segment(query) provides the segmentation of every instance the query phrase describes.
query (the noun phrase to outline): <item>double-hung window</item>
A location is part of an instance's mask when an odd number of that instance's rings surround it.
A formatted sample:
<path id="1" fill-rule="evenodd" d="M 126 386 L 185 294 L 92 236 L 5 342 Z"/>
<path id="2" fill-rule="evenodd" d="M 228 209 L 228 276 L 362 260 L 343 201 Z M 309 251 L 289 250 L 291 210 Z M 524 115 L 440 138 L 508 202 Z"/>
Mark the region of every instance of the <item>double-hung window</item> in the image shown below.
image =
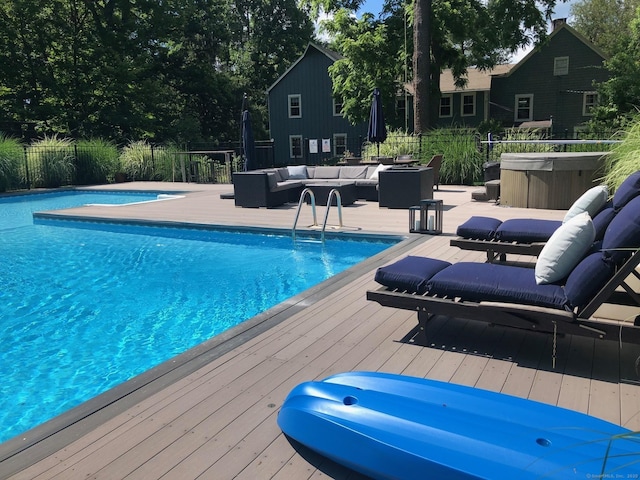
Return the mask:
<path id="1" fill-rule="evenodd" d="M 347 150 L 347 134 L 341 133 L 337 133 L 333 135 L 334 153 L 335 156 L 342 156 Z"/>
<path id="2" fill-rule="evenodd" d="M 598 96 L 597 92 L 583 92 L 583 109 L 582 116 L 588 116 L 592 115 L 592 109 L 597 106 L 598 100 Z"/>
<path id="3" fill-rule="evenodd" d="M 476 96 L 475 92 L 471 93 L 466 93 L 462 94 L 461 111 L 461 116 L 475 116 L 476 110 Z"/>
<path id="4" fill-rule="evenodd" d="M 453 113 L 452 104 L 452 94 L 442 94 L 440 98 L 439 113 L 439 118 L 445 118 L 452 117 Z"/>
<path id="5" fill-rule="evenodd" d="M 288 96 L 288 113 L 289 118 L 302 118 L 301 105 L 301 94 L 292 94 Z"/>
<path id="6" fill-rule="evenodd" d="M 516 122 L 533 121 L 533 94 L 520 95 L 516 95 L 515 99 L 514 120 Z"/>

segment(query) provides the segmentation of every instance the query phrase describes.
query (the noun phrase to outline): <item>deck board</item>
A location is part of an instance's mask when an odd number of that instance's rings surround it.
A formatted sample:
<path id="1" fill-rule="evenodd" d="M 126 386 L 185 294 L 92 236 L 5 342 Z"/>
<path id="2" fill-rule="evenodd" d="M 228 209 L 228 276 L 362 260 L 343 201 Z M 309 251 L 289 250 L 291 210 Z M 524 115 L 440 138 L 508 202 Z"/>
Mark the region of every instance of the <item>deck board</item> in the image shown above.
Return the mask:
<path id="1" fill-rule="evenodd" d="M 556 338 L 556 365 L 552 366 L 553 336 L 491 326 L 484 323 L 439 317 L 430 320 L 425 337 L 415 336 L 417 324 L 415 312 L 388 308 L 366 301 L 365 292 L 378 286 L 372 278 L 376 267 L 408 254 L 431 256 L 452 262 L 485 260 L 485 253 L 464 251 L 448 246 L 457 226 L 471 215 L 495 216 L 502 219 L 535 217 L 561 219 L 565 212 L 508 208 L 470 200 L 473 188 L 444 186 L 434 194 L 445 201 L 444 235 L 422 237 L 404 250 L 383 253 L 377 262 L 348 275 L 336 288 L 325 288 L 272 311 L 273 325 L 254 334 L 243 333 L 243 341 L 161 387 L 118 411 L 117 403 L 111 408 L 116 412 L 69 443 L 36 445 L 0 465 L 0 478 L 26 479 L 147 478 L 186 479 L 338 479 L 359 480 L 363 478 L 303 448 L 294 449 L 276 425 L 277 412 L 288 392 L 298 383 L 345 371 L 374 370 L 417 376 L 468 385 L 550 403 L 594 415 L 636 430 L 640 429 L 640 385 L 636 382 L 632 364 L 640 348 L 624 344 L 621 352 L 617 343 L 568 336 Z M 146 205 L 143 209 L 130 206 L 107 210 L 93 207 L 65 212 L 70 215 L 224 225 L 241 225 L 289 228 L 296 210 L 289 206 L 275 209 L 237 209 L 231 200 L 220 200 L 219 194 L 231 190 L 230 186 L 182 184 L 169 184 L 170 189 L 191 191 L 185 199 Z M 352 231 L 408 234 L 408 212 L 378 208 L 372 201 L 343 208 L 344 222 Z M 168 186 L 150 183 L 120 186 L 157 189 Z M 516 255 L 508 260 L 532 264 L 533 258 Z M 299 224 L 311 223 L 309 211 L 303 212 Z"/>

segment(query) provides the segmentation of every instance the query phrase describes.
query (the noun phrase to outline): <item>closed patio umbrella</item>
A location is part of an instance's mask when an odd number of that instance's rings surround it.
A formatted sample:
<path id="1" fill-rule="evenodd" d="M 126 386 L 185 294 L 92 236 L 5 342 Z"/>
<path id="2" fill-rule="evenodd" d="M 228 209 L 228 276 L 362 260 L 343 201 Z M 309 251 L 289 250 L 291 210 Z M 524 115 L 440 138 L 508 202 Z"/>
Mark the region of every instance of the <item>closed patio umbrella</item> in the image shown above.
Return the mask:
<path id="1" fill-rule="evenodd" d="M 249 108 L 245 106 L 242 113 L 242 143 L 244 158 L 244 171 L 256 170 L 255 145 L 250 116 L 248 109 Z M 245 101 L 242 105 L 246 105 Z"/>
<path id="2" fill-rule="evenodd" d="M 379 150 L 380 144 L 386 140 L 387 136 L 379 88 L 375 88 L 373 92 L 367 135 L 369 142 L 377 144 L 378 154 L 379 157 Z"/>

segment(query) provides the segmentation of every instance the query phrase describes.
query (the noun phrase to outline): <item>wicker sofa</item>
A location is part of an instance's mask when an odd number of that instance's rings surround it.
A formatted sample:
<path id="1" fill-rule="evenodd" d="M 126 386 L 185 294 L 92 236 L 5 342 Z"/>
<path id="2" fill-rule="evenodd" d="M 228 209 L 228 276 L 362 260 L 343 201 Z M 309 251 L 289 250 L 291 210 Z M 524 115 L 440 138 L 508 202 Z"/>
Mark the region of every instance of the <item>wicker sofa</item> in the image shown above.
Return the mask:
<path id="1" fill-rule="evenodd" d="M 358 199 L 373 201 L 378 201 L 378 172 L 390 167 L 385 165 L 329 166 L 308 166 L 301 165 L 234 173 L 233 176 L 235 205 L 242 207 L 275 207 L 290 202 L 297 202 L 306 185 L 324 182 L 337 184 L 348 183 L 355 183 L 356 195 Z"/>

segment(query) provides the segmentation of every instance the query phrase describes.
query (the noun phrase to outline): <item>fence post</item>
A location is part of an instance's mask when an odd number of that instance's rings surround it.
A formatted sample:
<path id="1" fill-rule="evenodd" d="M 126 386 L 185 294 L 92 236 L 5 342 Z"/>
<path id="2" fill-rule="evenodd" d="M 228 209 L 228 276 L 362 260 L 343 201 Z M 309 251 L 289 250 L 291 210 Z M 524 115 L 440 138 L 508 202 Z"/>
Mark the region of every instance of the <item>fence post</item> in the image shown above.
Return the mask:
<path id="1" fill-rule="evenodd" d="M 26 183 L 27 189 L 31 189 L 31 184 L 29 168 L 28 164 L 27 147 L 28 146 L 23 145 L 23 154 L 25 167 L 26 179 Z"/>

